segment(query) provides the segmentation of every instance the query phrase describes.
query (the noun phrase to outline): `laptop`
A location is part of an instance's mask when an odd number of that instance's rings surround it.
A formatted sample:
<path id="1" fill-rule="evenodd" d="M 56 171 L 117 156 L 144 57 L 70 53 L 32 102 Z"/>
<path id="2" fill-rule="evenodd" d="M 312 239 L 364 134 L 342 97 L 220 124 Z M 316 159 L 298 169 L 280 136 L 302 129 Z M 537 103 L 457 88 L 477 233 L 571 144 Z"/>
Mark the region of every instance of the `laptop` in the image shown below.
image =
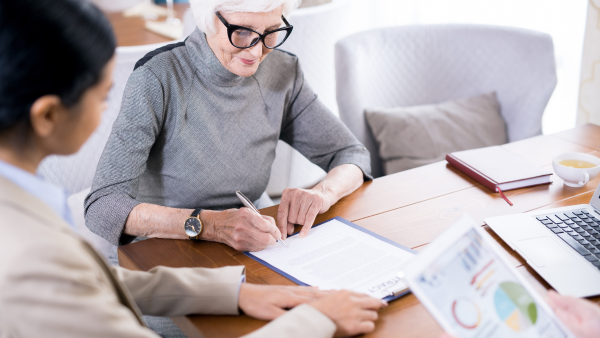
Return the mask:
<path id="1" fill-rule="evenodd" d="M 587 297 L 600 295 L 600 184 L 596 190 L 589 204 L 585 204 L 542 210 L 534 212 L 487 218 L 484 220 L 511 248 L 519 253 L 536 272 L 561 294 L 579 297 Z"/>

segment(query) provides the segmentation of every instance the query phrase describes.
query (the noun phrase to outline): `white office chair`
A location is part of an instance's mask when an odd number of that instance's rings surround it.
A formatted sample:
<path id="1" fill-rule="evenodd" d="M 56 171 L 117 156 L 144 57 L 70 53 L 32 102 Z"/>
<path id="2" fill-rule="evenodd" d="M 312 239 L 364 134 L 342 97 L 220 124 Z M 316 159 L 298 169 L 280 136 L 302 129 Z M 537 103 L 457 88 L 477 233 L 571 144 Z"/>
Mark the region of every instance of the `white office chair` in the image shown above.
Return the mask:
<path id="1" fill-rule="evenodd" d="M 108 106 L 97 129 L 77 153 L 70 156 L 49 156 L 40 166 L 39 173 L 49 181 L 66 189 L 71 193 L 75 193 L 91 186 L 97 165 L 112 128 L 114 122 L 119 112 L 122 98 L 126 83 L 134 68 L 136 62 L 149 52 L 167 44 L 166 43 L 127 47 L 117 47 L 116 52 L 116 65 L 113 75 L 114 84 L 109 94 Z"/>
<path id="2" fill-rule="evenodd" d="M 184 12 L 182 23 L 183 21 L 183 35 L 184 39 L 190 35 L 196 28 L 197 27 L 191 8 L 189 8 Z"/>
<path id="3" fill-rule="evenodd" d="M 116 52 L 116 66 L 113 74 L 114 84 L 109 94 L 108 106 L 97 129 L 77 153 L 70 156 L 50 156 L 43 161 L 38 170 L 39 174 L 52 183 L 68 190 L 71 195 L 68 202 L 75 222 L 80 234 L 100 252 L 106 255 L 113 244 L 94 234 L 85 227 L 83 216 L 83 202 L 92 183 L 99 160 L 112 129 L 113 124 L 119 112 L 122 98 L 127 81 L 134 68 L 135 63 L 147 53 L 166 44 L 161 43 L 148 45 L 128 47 L 117 47 Z"/>
<path id="4" fill-rule="evenodd" d="M 336 115 L 338 115 L 335 94 L 335 60 L 334 55 L 335 43 L 346 34 L 348 30 L 351 0 L 333 0 L 332 2 L 310 7 L 299 8 L 291 14 L 288 20 L 294 27 L 293 32 L 285 43 L 280 48 L 298 56 L 306 80 L 322 102 Z M 288 187 L 296 187 L 305 188 L 313 186 L 325 177 L 326 173 L 284 142 L 280 141 L 277 147 L 275 161 L 273 165 L 267 191 L 270 196 L 280 196 L 283 190 Z M 324 1 L 312 1 L 318 3 Z"/>
<path id="5" fill-rule="evenodd" d="M 346 35 L 348 30 L 351 6 L 351 0 L 335 0 L 326 4 L 298 9 L 292 13 L 288 20 L 294 27 L 293 32 L 280 49 L 290 52 L 298 56 L 305 78 L 323 103 L 337 115 L 337 106 L 335 92 L 335 43 Z"/>
<path id="6" fill-rule="evenodd" d="M 382 165 L 377 145 L 366 122 L 364 112 L 365 108 L 409 106 L 438 103 L 448 100 L 464 98 L 496 90 L 501 106 L 501 113 L 506 123 L 509 143 L 542 134 L 541 121 L 543 113 L 557 82 L 552 38 L 547 34 L 515 28 L 473 25 L 423 25 L 385 28 L 358 33 L 340 40 L 335 46 L 337 99 L 341 119 L 367 148 L 371 153 L 372 170 L 375 177 L 383 175 Z"/>

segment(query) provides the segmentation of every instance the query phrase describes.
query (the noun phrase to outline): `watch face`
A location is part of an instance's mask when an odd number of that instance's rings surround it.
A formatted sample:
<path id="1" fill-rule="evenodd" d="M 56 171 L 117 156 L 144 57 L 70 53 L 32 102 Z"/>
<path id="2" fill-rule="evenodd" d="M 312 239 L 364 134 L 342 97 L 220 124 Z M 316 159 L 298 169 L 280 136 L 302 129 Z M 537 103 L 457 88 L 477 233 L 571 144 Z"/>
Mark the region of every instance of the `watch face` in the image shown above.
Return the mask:
<path id="1" fill-rule="evenodd" d="M 198 219 L 196 218 L 191 217 L 186 220 L 185 225 L 185 231 L 188 236 L 193 237 L 197 236 L 201 231 L 202 229 L 202 225 Z"/>

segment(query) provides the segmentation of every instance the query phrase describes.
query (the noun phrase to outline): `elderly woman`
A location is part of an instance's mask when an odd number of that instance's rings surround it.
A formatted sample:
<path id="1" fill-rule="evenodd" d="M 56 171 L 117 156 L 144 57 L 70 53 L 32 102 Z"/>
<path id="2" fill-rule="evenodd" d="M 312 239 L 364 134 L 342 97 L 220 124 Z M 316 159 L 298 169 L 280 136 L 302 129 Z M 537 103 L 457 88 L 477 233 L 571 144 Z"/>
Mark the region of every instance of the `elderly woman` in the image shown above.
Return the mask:
<path id="1" fill-rule="evenodd" d="M 191 5 L 198 27 L 185 41 L 157 49 L 138 61 L 126 87 L 120 112 L 100 161 L 91 191 L 85 202 L 86 224 L 93 231 L 116 245 L 128 244 L 137 236 L 182 239 L 196 239 L 222 242 L 238 250 L 260 250 L 293 232 L 294 224 L 304 225 L 300 236 L 306 236 L 317 215 L 326 211 L 341 198 L 356 190 L 370 176 L 369 153 L 351 133 L 319 100 L 304 79 L 298 58 L 294 55 L 277 49 L 293 31 L 285 18 L 298 4 L 298 0 L 191 0 Z M 278 139 L 285 141 L 327 172 L 326 178 L 312 189 L 288 189 L 284 191 L 276 222 L 272 218 L 255 214 L 241 204 L 234 192 L 241 191 L 254 202 L 266 191 Z"/>

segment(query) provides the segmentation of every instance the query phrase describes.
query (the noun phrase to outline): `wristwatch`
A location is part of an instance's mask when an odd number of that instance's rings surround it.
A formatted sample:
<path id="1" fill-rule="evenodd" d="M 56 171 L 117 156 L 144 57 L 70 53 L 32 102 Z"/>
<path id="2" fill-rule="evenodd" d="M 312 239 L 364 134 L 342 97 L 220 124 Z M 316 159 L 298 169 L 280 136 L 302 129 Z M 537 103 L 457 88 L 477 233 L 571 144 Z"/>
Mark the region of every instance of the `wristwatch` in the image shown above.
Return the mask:
<path id="1" fill-rule="evenodd" d="M 190 240 L 199 240 L 199 237 L 203 230 L 203 225 L 200 219 L 200 214 L 203 209 L 199 208 L 193 211 L 189 218 L 185 221 L 184 226 L 184 232 L 188 235 Z"/>

